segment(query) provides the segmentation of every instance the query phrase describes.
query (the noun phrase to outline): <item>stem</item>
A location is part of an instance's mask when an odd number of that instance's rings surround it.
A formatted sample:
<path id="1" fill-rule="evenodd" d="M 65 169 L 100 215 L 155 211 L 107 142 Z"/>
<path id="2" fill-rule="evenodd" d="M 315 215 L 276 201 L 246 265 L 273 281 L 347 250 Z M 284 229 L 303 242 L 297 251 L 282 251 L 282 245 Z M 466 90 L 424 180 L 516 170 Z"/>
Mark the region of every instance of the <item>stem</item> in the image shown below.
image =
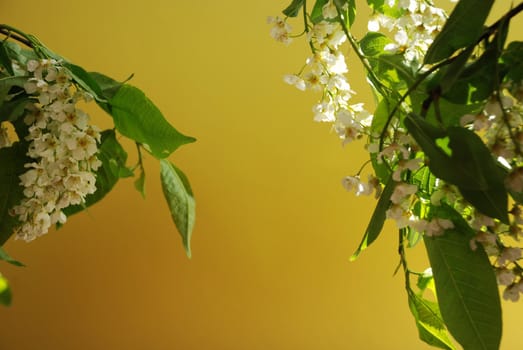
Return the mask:
<path id="1" fill-rule="evenodd" d="M 373 85 L 383 97 L 388 95 L 385 90 L 386 88 L 381 82 L 372 69 L 368 61 L 363 53 L 360 48 L 355 39 L 349 31 L 343 17 L 341 9 L 335 1 L 335 5 L 338 13 L 338 21 L 341 25 L 342 29 L 354 51 L 363 65 L 368 74 L 370 80 Z"/>
<path id="2" fill-rule="evenodd" d="M 31 48 L 35 48 L 35 41 L 34 43 L 35 38 L 11 26 L 4 24 L 0 24 L 0 33 L 4 35 L 9 38 L 11 38 Z"/>

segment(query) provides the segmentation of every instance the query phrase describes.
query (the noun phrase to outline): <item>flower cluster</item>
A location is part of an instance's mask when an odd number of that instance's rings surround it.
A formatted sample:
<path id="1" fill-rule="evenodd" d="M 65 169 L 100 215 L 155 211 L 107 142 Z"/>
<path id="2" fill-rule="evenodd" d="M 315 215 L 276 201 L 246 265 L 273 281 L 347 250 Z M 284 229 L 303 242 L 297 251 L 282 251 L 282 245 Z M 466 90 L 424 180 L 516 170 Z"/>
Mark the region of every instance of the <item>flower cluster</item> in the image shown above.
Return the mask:
<path id="1" fill-rule="evenodd" d="M 95 192 L 95 171 L 100 167 L 101 163 L 97 156 L 100 133 L 97 127 L 89 125 L 89 116 L 76 107 L 77 101 L 88 101 L 92 99 L 88 94 L 75 88 L 69 71 L 52 58 L 41 60 L 29 60 L 25 68 L 29 77 L 24 86 L 25 92 L 35 98 L 34 102 L 26 106 L 24 121 L 28 128 L 28 135 L 24 138 L 29 144 L 27 156 L 34 161 L 25 164 L 27 171 L 20 176 L 20 183 L 23 188 L 24 197 L 20 203 L 11 209 L 11 214 L 17 217 L 21 224 L 16 230 L 16 238 L 30 241 L 47 232 L 51 226 L 57 223 L 62 224 L 67 220 L 63 210 L 71 205 L 83 204 L 87 195 Z"/>
<path id="2" fill-rule="evenodd" d="M 344 53 L 341 49 L 342 44 L 347 41 L 347 37 L 339 23 L 334 20 L 338 15 L 333 0 L 329 0 L 322 8 L 322 20 L 317 23 L 311 24 L 308 28 L 306 38 L 313 49 L 312 55 L 307 59 L 304 67 L 296 74 L 285 75 L 284 81 L 300 90 L 311 90 L 321 92 L 323 98 L 313 107 L 314 121 L 332 123 L 334 129 L 341 139 L 346 143 L 360 138 L 367 133 L 372 121 L 372 115 L 366 111 L 361 103 L 351 104 L 350 100 L 354 93 L 345 75 L 348 71 Z M 277 33 L 286 33 L 290 27 L 283 25 L 284 19 L 272 20 L 274 26 L 271 33 L 277 40 L 287 42 Z M 283 36 L 288 38 L 288 33 Z M 279 28 L 284 28 L 281 32 Z"/>
<path id="3" fill-rule="evenodd" d="M 369 20 L 368 25 L 369 31 L 377 31 L 383 28 L 393 34 L 394 42 L 386 46 L 384 50 L 394 53 L 403 53 L 406 60 L 413 62 L 420 62 L 428 48 L 442 28 L 446 20 L 446 14 L 442 9 L 432 6 L 427 1 L 411 0 L 387 0 L 386 5 L 396 11 L 389 11 L 387 14 L 383 13 L 377 13 Z"/>
<path id="4" fill-rule="evenodd" d="M 367 136 L 369 140 L 365 146 L 375 166 L 386 168 L 395 184 L 385 216 L 394 220 L 398 228 L 429 236 L 439 236 L 455 228 L 455 223 L 447 218 L 439 217 L 435 214 L 442 205 L 451 207 L 461 214 L 475 234 L 470 243 L 471 249 L 477 249 L 479 243 L 484 248 L 497 272 L 499 284 L 505 286 L 504 298 L 515 301 L 523 291 L 523 268 L 517 263 L 522 257 L 522 249 L 513 244 L 518 241 L 522 233 L 521 225 L 523 221 L 520 207 L 516 204 L 510 212 L 510 224 L 503 224 L 499 220 L 485 216 L 464 199 L 458 188 L 438 178 L 428 187 L 422 182 L 423 174 L 429 172 L 426 155 L 405 128 L 400 117 L 392 118 L 387 125 L 388 129 L 378 136 L 371 132 L 372 115 L 365 110 L 362 104 L 351 104 L 350 100 L 355 93 L 351 88 L 346 77 L 348 71 L 344 52 L 339 48 L 350 38 L 340 23 L 336 6 L 332 0 L 323 5 L 320 21 L 306 21 L 306 38 L 313 52 L 299 73 L 285 76 L 283 80 L 301 90 L 311 90 L 321 92 L 321 100 L 313 106 L 314 120 L 332 123 L 335 130 L 344 143 Z M 460 119 L 461 126 L 473 131 L 482 139 L 494 158 L 504 167 L 507 173 L 505 186 L 510 193 L 522 193 L 523 187 L 523 82 L 505 81 L 486 102 L 484 107 L 477 114 L 466 114 Z M 392 43 L 384 47 L 384 52 L 403 55 L 405 64 L 416 70 L 420 69 L 425 53 L 444 26 L 447 16 L 444 10 L 422 0 L 386 0 L 381 9 L 373 14 L 368 23 L 369 32 L 384 29 L 393 36 Z M 371 173 L 366 181 L 360 178 L 361 169 L 356 176 L 346 176 L 342 181 L 343 186 L 357 195 L 381 195 L 383 178 Z M 274 24 L 271 34 L 276 40 L 289 44 L 291 28 L 284 19 L 276 18 L 269 21 Z M 402 105 L 397 113 L 404 116 L 411 111 L 409 106 Z"/>

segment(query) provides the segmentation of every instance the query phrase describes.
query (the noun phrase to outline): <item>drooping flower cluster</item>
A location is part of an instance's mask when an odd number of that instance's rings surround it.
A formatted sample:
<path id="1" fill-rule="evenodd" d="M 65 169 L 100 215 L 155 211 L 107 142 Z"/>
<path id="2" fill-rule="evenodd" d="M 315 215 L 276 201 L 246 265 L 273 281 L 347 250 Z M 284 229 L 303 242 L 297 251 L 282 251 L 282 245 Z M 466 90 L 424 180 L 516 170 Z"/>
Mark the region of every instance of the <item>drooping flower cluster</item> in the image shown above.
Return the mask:
<path id="1" fill-rule="evenodd" d="M 308 29 L 306 37 L 313 50 L 312 54 L 306 61 L 305 65 L 298 74 L 285 75 L 284 81 L 300 90 L 311 90 L 321 92 L 323 98 L 313 107 L 314 121 L 332 123 L 334 129 L 344 143 L 360 138 L 367 133 L 372 121 L 372 115 L 366 111 L 361 103 L 351 104 L 350 100 L 354 94 L 345 75 L 348 71 L 344 53 L 341 48 L 342 44 L 347 41 L 347 37 L 339 23 L 334 20 L 337 16 L 337 12 L 334 2 L 330 0 L 323 6 L 322 11 L 323 20 L 311 25 Z M 275 24 L 271 33 L 277 40 L 287 42 L 278 38 L 288 36 L 288 27 L 282 24 L 283 20 L 271 20 Z M 283 31 L 278 30 L 285 27 Z"/>
<path id="2" fill-rule="evenodd" d="M 457 187 L 435 177 L 429 170 L 427 158 L 420 146 L 408 132 L 402 120 L 411 111 L 411 106 L 401 105 L 395 117 L 388 120 L 386 129 L 379 136 L 371 132 L 372 115 L 364 110 L 362 104 L 349 104 L 354 93 L 345 77 L 348 71 L 341 45 L 349 39 L 341 26 L 335 4 L 330 0 L 322 7 L 322 21 L 314 22 L 312 18 L 306 25 L 308 42 L 312 49 L 312 55 L 298 74 L 285 76 L 285 81 L 301 90 L 314 90 L 322 93 L 321 101 L 313 107 L 315 121 L 331 123 L 344 143 L 367 136 L 369 142 L 365 145 L 375 169 L 381 167 L 390 175 L 394 186 L 390 193 L 390 202 L 385 214 L 386 218 L 394 220 L 398 228 L 429 237 L 443 235 L 446 231 L 456 229 L 456 223 L 447 218 L 437 216 L 439 212 L 445 212 L 444 206 L 449 207 L 461 214 L 475 234 L 469 247 L 475 250 L 480 244 L 490 257 L 491 264 L 497 271 L 498 283 L 505 287 L 503 295 L 505 299 L 517 301 L 523 291 L 523 268 L 518 262 L 523 258 L 522 249 L 516 245 L 522 234 L 522 209 L 516 204 L 509 213 L 509 225 L 486 216 L 465 200 Z M 523 82 L 506 82 L 489 98 L 480 113 L 464 115 L 460 121 L 462 126 L 474 131 L 482 138 L 493 156 L 507 173 L 505 186 L 509 192 L 522 194 L 523 185 Z M 369 31 L 386 30 L 393 38 L 392 43 L 383 47 L 386 54 L 402 54 L 405 65 L 417 71 L 424 71 L 421 63 L 427 50 L 444 26 L 447 16 L 444 11 L 423 0 L 386 0 L 381 9 L 373 14 L 368 24 Z M 386 180 L 375 174 L 369 174 L 366 182 L 360 178 L 361 169 L 356 176 L 346 176 L 342 181 L 343 186 L 357 195 L 375 195 L 379 198 Z M 286 23 L 286 18 L 275 22 L 278 28 L 285 28 L 275 36 L 276 29 L 271 32 L 278 41 L 289 42 L 281 39 L 290 37 L 290 27 Z"/>
<path id="3" fill-rule="evenodd" d="M 66 207 L 84 203 L 86 196 L 95 192 L 95 172 L 101 164 L 97 156 L 100 134 L 98 128 L 89 124 L 89 116 L 75 106 L 80 100 L 88 101 L 92 98 L 85 92 L 75 89 L 69 72 L 54 59 L 29 60 L 25 68 L 30 77 L 24 85 L 25 92 L 37 100 L 26 107 L 24 122 L 28 128 L 28 135 L 24 138 L 29 144 L 27 156 L 34 160 L 24 165 L 28 170 L 20 176 L 20 183 L 23 187 L 24 197 L 19 205 L 12 208 L 11 213 L 17 217 L 21 224 L 16 230 L 16 238 L 30 241 L 47 232 L 52 225 L 66 222 L 66 216 L 63 211 Z"/>
<path id="4" fill-rule="evenodd" d="M 376 13 L 368 23 L 368 27 L 369 31 L 377 31 L 383 28 L 393 34 L 394 42 L 386 46 L 385 50 L 391 53 L 403 53 L 406 60 L 412 62 L 421 62 L 425 53 L 434 39 L 441 30 L 446 20 L 446 13 L 441 9 L 430 5 L 427 1 L 411 0 L 387 0 L 386 4 L 390 9 L 387 14 L 383 13 Z"/>

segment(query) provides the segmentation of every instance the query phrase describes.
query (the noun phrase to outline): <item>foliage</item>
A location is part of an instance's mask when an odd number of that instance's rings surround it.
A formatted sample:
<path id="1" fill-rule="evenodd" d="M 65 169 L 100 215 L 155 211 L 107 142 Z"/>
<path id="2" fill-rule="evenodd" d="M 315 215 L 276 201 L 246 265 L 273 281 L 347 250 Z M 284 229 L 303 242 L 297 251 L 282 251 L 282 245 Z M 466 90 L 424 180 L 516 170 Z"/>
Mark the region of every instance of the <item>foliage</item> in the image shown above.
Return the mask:
<path id="1" fill-rule="evenodd" d="M 194 224 L 195 203 L 187 177 L 167 159 L 177 148 L 196 140 L 181 133 L 173 127 L 149 98 L 139 89 L 126 82 L 120 82 L 100 73 L 88 71 L 53 52 L 33 36 L 7 25 L 0 25 L 0 32 L 3 36 L 0 46 L 0 260 L 19 266 L 24 266 L 9 256 L 1 247 L 11 237 L 30 241 L 48 232 L 52 225 L 62 226 L 69 216 L 83 211 L 104 198 L 122 178 L 132 177 L 138 172 L 135 187 L 145 198 L 145 169 L 143 163 L 143 149 L 160 162 L 164 195 L 188 256 L 190 256 L 190 238 Z M 78 107 L 77 102 L 89 102 L 94 100 L 112 119 L 115 128 L 102 131 L 92 124 L 89 116 Z M 127 153 L 119 141 L 122 135 L 135 142 L 138 153 L 138 164 L 130 167 L 127 163 Z M 11 293 L 6 279 L 0 275 L 0 303 L 10 305 Z"/>
<path id="2" fill-rule="evenodd" d="M 310 4 L 306 1 L 293 1 L 284 11 L 285 18 L 270 17 L 271 35 L 278 41 L 288 44 L 298 36 L 292 33 L 291 18 L 303 13 L 304 36 L 313 53 L 299 73 L 286 75 L 283 80 L 301 90 L 312 90 L 321 92 L 321 99 L 313 108 L 315 121 L 331 123 L 344 144 L 361 139 L 366 140 L 365 148 L 369 153 L 369 161 L 353 176 L 347 176 L 343 181 L 345 188 L 359 195 L 376 194 L 377 205 L 354 259 L 377 239 L 387 219 L 394 220 L 399 230 L 400 265 L 404 270 L 409 307 L 415 319 L 421 340 L 437 348 L 455 349 L 450 335 L 465 349 L 499 349 L 502 331 L 499 285 L 504 287 L 503 298 L 517 302 L 523 289 L 522 249 L 516 244 L 522 235 L 523 171 L 523 45 L 521 41 L 506 42 L 511 20 L 523 10 L 523 3 L 512 7 L 508 3 L 505 15 L 491 23 L 486 23 L 495 0 L 460 0 L 449 15 L 431 2 L 420 0 L 366 0 L 373 13 L 367 20 L 369 32 L 359 40 L 350 32 L 356 17 L 356 2 L 345 0 L 318 0 Z M 346 74 L 348 70 L 345 60 L 346 42 L 364 67 L 377 102 L 373 113 L 367 111 L 363 104 L 352 102 L 353 94 Z M 411 271 L 408 266 L 407 249 L 421 240 L 425 246 L 432 268 L 423 273 Z M 412 276 L 418 276 L 418 292 L 411 285 Z M 361 180 L 362 173 L 368 173 L 368 181 Z M 432 292 L 434 301 L 425 296 Z"/>

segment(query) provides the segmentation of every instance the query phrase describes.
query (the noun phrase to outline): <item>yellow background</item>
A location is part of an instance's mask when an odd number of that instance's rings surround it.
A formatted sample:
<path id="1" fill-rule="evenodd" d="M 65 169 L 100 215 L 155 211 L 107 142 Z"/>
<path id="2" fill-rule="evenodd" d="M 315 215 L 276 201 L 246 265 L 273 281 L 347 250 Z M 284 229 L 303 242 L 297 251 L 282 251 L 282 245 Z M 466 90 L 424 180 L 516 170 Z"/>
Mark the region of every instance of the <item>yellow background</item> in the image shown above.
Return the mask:
<path id="1" fill-rule="evenodd" d="M 308 52 L 305 42 L 299 39 L 288 48 L 271 40 L 265 17 L 278 14 L 288 1 L 173 1 L 163 0 L 131 1 L 113 0 L 71 1 L 3 0 L 0 4 L 0 21 L 38 36 L 50 48 L 89 70 L 100 71 L 122 81 L 134 72 L 133 84 L 143 89 L 179 130 L 199 139 L 197 143 L 181 148 L 171 159 L 189 175 L 197 200 L 197 219 L 193 242 L 193 259 L 187 260 L 161 194 L 157 163 L 147 157 L 147 198 L 143 201 L 129 180 L 120 181 L 113 193 L 86 213 L 71 218 L 65 227 L 29 243 L 10 240 L 5 249 L 27 265 L 24 269 L 1 264 L 0 270 L 10 281 L 14 294 L 13 306 L 0 309 L 0 350 L 61 349 L 199 349 L 227 350 L 298 349 L 429 349 L 417 340 L 417 331 L 408 310 L 402 275 L 392 276 L 397 262 L 395 229 L 389 225 L 378 242 L 353 263 L 347 261 L 360 240 L 375 203 L 371 198 L 358 198 L 344 191 L 340 184 L 341 177 L 355 173 L 366 158 L 357 144 L 343 148 L 328 126 L 312 122 L 311 107 L 317 97 L 283 84 L 282 75 L 299 70 Z M 518 349 L 523 305 L 506 303 L 503 349 Z M 351 63 L 351 84 L 359 94 L 354 100 L 372 103 L 361 69 Z M 108 128 L 110 118 L 94 107 L 89 108 L 94 123 Z M 420 269 L 426 268 L 421 251 L 411 253 Z M 126 144 L 132 160 L 136 159 L 132 145 Z M 302 30 L 298 20 L 294 28 Z"/>

